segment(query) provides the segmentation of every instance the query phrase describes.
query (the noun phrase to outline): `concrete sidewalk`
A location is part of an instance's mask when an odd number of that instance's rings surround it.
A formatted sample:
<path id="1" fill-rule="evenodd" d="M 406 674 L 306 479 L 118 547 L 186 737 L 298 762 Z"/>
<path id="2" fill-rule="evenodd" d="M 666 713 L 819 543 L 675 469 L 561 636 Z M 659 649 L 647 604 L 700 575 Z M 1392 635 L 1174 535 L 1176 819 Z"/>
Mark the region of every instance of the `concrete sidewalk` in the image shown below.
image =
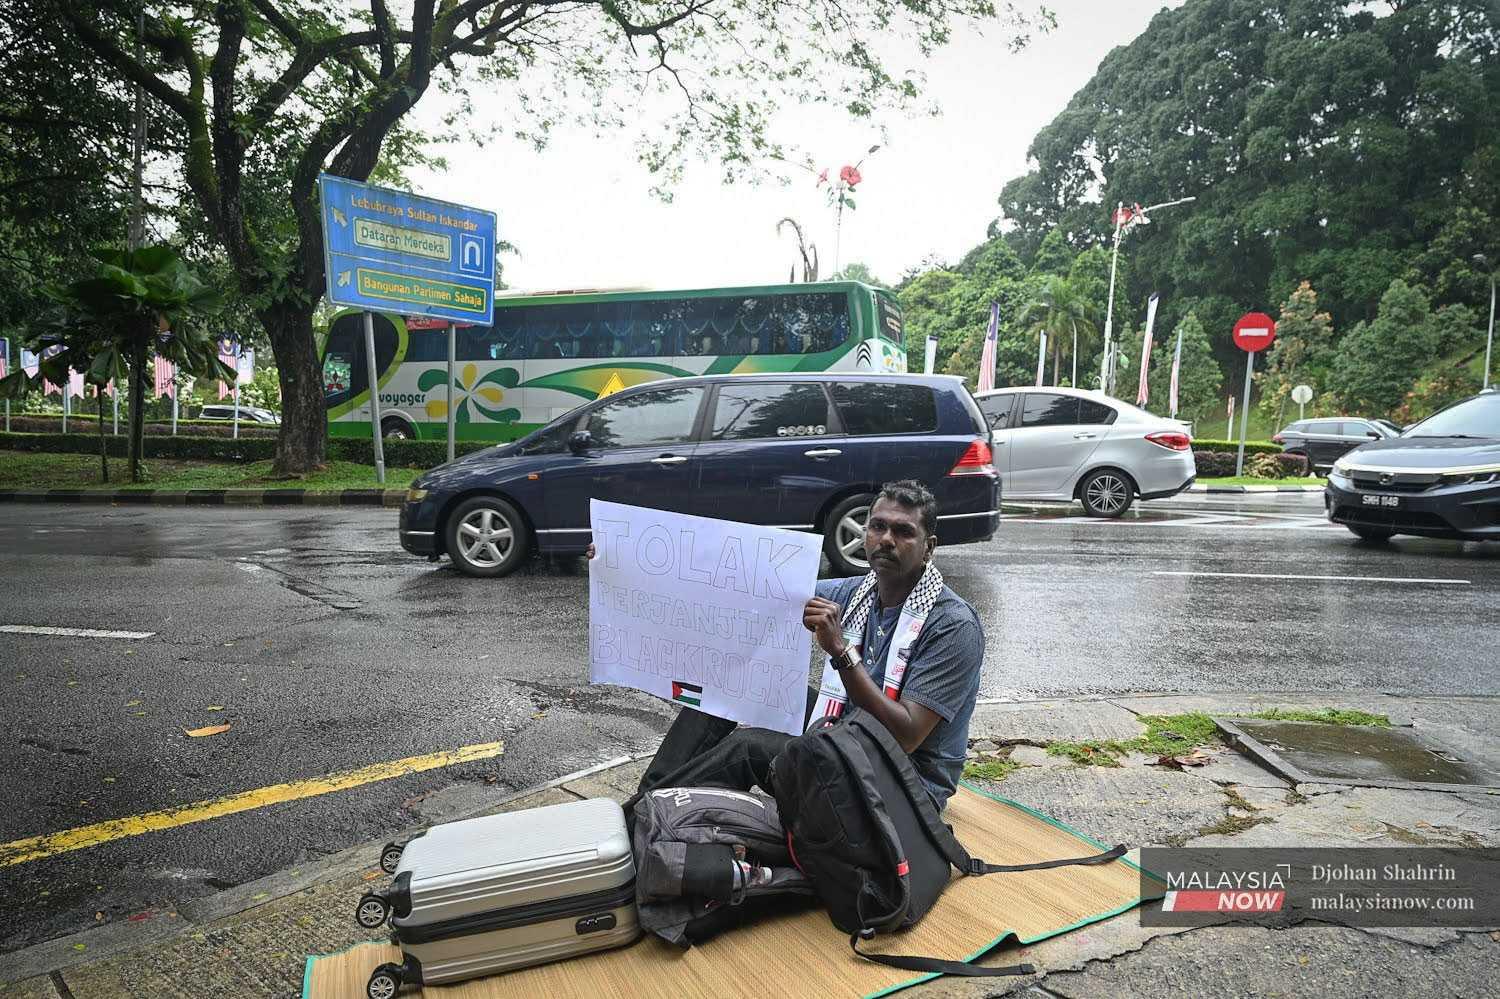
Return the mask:
<path id="1" fill-rule="evenodd" d="M 1219 715 L 1333 707 L 1369 711 L 1445 745 L 1480 767 L 1500 768 L 1500 697 L 1406 698 L 1372 692 L 1331 697 L 1269 692 L 1234 695 L 1163 695 L 980 704 L 974 717 L 970 755 L 980 761 L 1003 761 L 1004 778 L 988 787 L 1103 841 L 1143 845 L 1344 846 L 1500 846 L 1500 792 L 1491 790 L 1429 791 L 1318 783 L 1295 785 L 1225 746 L 1210 746 L 1206 765 L 1169 769 L 1152 757 L 1129 754 L 1115 767 L 1080 765 L 1046 751 L 1047 745 L 1135 739 L 1146 731 L 1138 717 L 1198 711 Z M 1000 947 L 996 963 L 1032 962 L 1039 974 L 1023 979 L 939 979 L 909 991 L 913 997 L 1243 995 L 1491 995 L 1494 968 L 1500 967 L 1500 932 L 1429 929 L 1363 930 L 1309 923 L 1283 930 L 1225 926 L 1187 930 L 1144 928 L 1133 912 L 1026 948 Z M 0 956 L 0 993 L 20 999 L 300 995 L 305 956 L 334 951 L 379 935 L 360 930 L 352 919 L 355 901 L 369 884 L 382 882 L 377 842 L 245 885 L 189 906 L 134 914 L 128 920 Z M 634 790 L 645 761 L 622 758 L 492 802 L 486 813 L 600 796 L 622 799 Z M 438 813 L 424 816 L 431 823 L 464 816 Z"/>

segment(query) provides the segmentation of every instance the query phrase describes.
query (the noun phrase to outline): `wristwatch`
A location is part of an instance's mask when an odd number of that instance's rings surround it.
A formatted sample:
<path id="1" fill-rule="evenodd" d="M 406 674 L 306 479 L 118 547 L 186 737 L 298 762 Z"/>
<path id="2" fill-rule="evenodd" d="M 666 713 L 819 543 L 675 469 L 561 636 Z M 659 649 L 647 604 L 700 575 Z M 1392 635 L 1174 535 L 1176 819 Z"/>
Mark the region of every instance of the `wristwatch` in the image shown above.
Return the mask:
<path id="1" fill-rule="evenodd" d="M 860 664 L 861 661 L 853 645 L 849 644 L 838 654 L 829 658 L 833 666 L 839 673 L 851 669 Z"/>

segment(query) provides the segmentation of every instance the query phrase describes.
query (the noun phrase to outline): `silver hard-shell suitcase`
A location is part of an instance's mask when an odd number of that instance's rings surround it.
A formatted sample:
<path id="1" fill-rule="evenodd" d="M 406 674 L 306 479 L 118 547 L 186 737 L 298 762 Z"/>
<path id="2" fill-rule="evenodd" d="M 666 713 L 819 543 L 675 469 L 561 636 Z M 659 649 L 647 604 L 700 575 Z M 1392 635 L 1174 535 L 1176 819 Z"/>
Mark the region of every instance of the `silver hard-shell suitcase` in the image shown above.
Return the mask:
<path id="1" fill-rule="evenodd" d="M 635 906 L 634 865 L 622 807 L 610 799 L 589 799 L 434 826 L 402 847 L 391 887 L 362 898 L 357 919 L 368 928 L 388 920 L 405 959 L 402 965 L 382 964 L 372 975 L 366 988 L 371 999 L 388 999 L 405 983 L 436 984 L 470 978 L 628 944 L 640 935 Z"/>

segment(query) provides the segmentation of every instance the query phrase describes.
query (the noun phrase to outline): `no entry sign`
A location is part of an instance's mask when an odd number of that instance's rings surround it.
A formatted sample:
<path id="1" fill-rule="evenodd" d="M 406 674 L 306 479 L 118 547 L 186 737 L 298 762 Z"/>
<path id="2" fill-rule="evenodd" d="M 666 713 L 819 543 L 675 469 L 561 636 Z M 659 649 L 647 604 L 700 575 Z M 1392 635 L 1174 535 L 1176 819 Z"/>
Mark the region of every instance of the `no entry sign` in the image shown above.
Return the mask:
<path id="1" fill-rule="evenodd" d="M 1249 353 L 1259 352 L 1269 347 L 1274 342 L 1276 326 L 1274 320 L 1268 315 L 1258 312 L 1250 312 L 1241 317 L 1233 327 L 1233 338 L 1236 346 Z"/>

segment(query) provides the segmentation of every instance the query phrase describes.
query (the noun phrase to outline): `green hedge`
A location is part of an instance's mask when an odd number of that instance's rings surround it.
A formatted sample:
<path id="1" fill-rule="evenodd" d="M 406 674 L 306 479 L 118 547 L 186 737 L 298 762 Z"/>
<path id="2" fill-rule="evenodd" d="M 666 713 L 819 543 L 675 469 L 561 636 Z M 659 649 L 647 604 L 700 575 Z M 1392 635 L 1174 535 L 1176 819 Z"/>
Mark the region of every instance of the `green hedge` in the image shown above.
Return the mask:
<path id="1" fill-rule="evenodd" d="M 1231 451 L 1237 451 L 1239 445 L 1237 441 L 1202 439 L 1195 438 L 1192 442 L 1192 450 L 1197 451 L 1212 451 L 1216 452 Z M 1264 453 L 1280 454 L 1283 450 L 1282 446 L 1268 441 L 1246 441 L 1245 450 L 1246 455 Z"/>
<path id="2" fill-rule="evenodd" d="M 180 435 L 176 437 L 151 437 L 145 443 L 145 457 L 233 462 L 251 462 L 275 458 L 275 438 L 229 438 Z M 99 437 L 70 433 L 66 434 L 0 433 L 0 449 L 40 452 L 98 454 Z M 387 466 L 427 469 L 446 461 L 446 441 L 388 440 L 383 443 Z M 373 465 L 373 449 L 370 441 L 335 437 L 328 442 L 328 458 Z M 127 453 L 127 437 L 106 435 L 105 444 L 111 456 L 124 457 Z M 483 442 L 456 442 L 455 452 L 460 455 L 494 446 Z"/>

